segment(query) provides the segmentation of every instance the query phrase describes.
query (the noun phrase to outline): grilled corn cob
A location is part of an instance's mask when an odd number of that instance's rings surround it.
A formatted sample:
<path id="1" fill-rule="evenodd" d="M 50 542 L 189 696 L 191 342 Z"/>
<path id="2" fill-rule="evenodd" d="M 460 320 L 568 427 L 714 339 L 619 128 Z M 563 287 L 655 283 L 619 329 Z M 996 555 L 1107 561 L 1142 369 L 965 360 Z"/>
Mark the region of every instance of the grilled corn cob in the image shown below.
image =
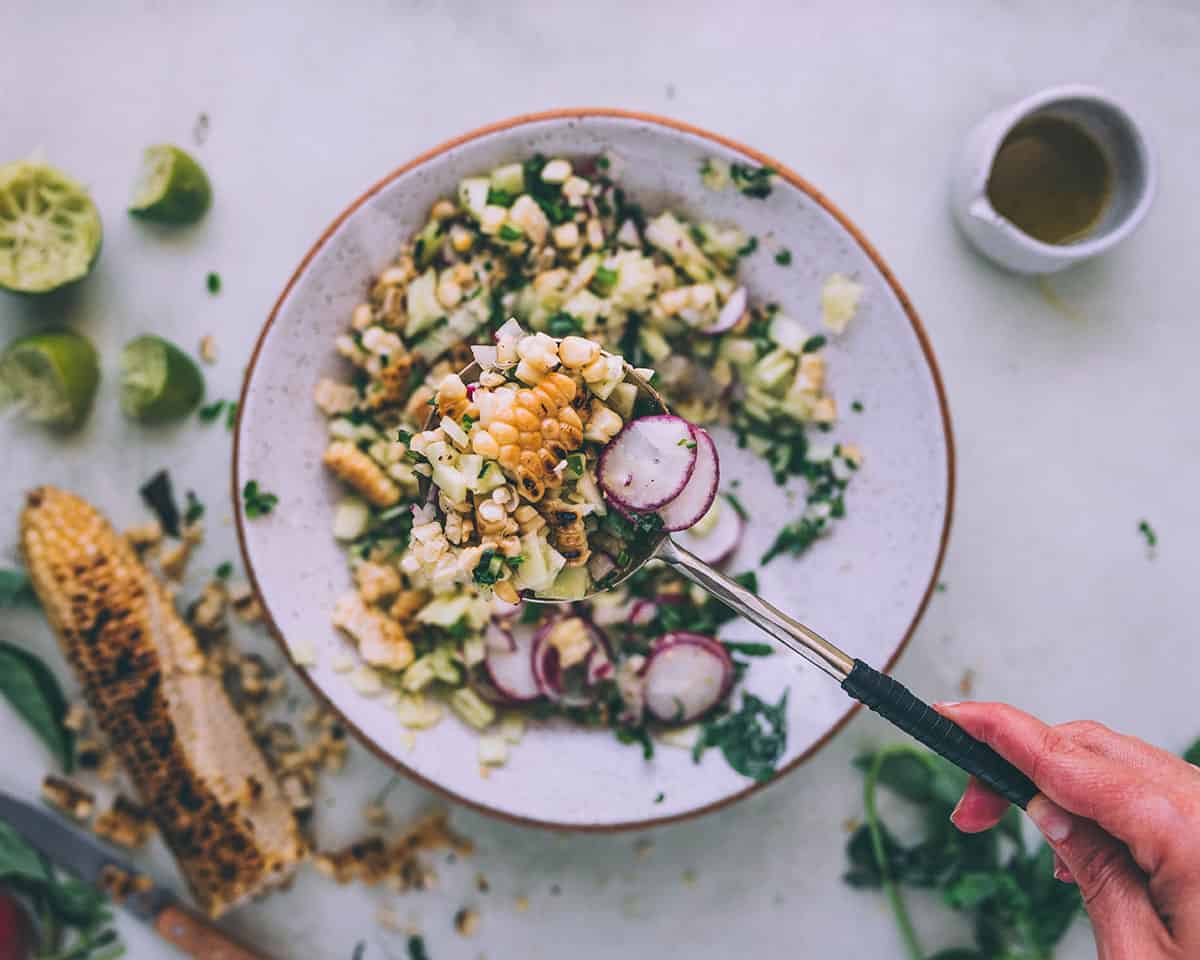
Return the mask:
<path id="1" fill-rule="evenodd" d="M 337 477 L 364 497 L 371 504 L 378 507 L 388 507 L 397 503 L 401 495 L 398 487 L 387 474 L 370 456 L 348 441 L 337 441 L 328 446 L 322 461 Z"/>
<path id="2" fill-rule="evenodd" d="M 78 497 L 50 486 L 30 491 L 21 521 L 22 548 L 32 583 L 67 656 L 75 667 L 98 721 L 109 736 L 180 865 L 199 903 L 214 915 L 282 880 L 306 853 L 296 822 L 266 763 L 230 703 L 219 679 L 205 670 L 205 660 L 162 586 L 149 574 L 130 547 L 95 509 Z M 239 801 L 241 786 L 251 777 L 265 787 L 253 805 Z"/>

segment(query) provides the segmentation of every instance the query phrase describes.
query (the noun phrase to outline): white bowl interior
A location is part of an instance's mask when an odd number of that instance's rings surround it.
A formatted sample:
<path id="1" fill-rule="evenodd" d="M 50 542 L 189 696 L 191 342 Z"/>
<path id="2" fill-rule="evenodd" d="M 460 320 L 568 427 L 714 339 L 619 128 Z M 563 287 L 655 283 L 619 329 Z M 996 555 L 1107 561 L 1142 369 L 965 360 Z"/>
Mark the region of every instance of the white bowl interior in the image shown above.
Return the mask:
<path id="1" fill-rule="evenodd" d="M 318 378 L 347 374 L 332 345 L 375 274 L 388 263 L 405 237 L 421 226 L 434 199 L 453 192 L 460 178 L 534 153 L 580 155 L 609 151 L 617 158 L 619 181 L 649 213 L 668 206 L 695 218 L 735 222 L 759 238 L 759 251 L 744 262 L 741 274 L 755 300 L 779 302 L 788 314 L 820 333 L 819 286 L 832 271 L 850 274 L 867 287 L 864 303 L 847 333 L 826 347 L 830 380 L 842 419 L 827 441 L 855 442 L 865 453 L 865 464 L 847 492 L 848 515 L 829 537 L 800 558 L 780 557 L 758 572 L 761 594 L 857 656 L 880 668 L 896 656 L 917 617 L 936 572 L 948 517 L 951 457 L 936 377 L 916 329 L 892 286 L 855 236 L 812 196 L 780 176 L 765 201 L 703 188 L 697 171 L 706 156 L 746 162 L 750 157 L 703 135 L 646 119 L 593 115 L 538 119 L 498 129 L 450 147 L 379 186 L 318 244 L 284 295 L 249 372 L 234 467 L 238 488 L 252 477 L 281 499 L 271 516 L 241 523 L 247 561 L 276 628 L 289 644 L 314 644 L 318 662 L 303 672 L 360 733 L 413 773 L 457 798 L 511 817 L 575 828 L 629 826 L 698 811 L 742 794 L 752 786 L 711 750 L 697 766 L 687 751 L 663 746 L 649 763 L 606 731 L 585 731 L 558 724 L 531 728 L 506 765 L 482 779 L 476 757 L 476 735 L 452 717 L 418 736 L 413 749 L 385 698 L 364 698 L 334 666 L 335 656 L 354 651 L 329 623 L 335 598 L 351 585 L 346 564 L 330 532 L 332 506 L 340 492 L 319 463 L 327 438 L 324 419 L 311 400 Z M 831 679 L 787 652 L 753 661 L 745 688 L 772 701 L 790 687 L 788 748 L 781 769 L 807 754 L 844 719 L 853 704 Z M 764 464 L 719 430 L 724 489 L 736 491 L 751 513 L 750 531 L 727 570 L 753 569 L 783 520 L 800 514 L 803 484 L 777 488 Z M 751 625 L 737 620 L 724 629 L 728 638 L 758 639 Z M 772 253 L 783 246 L 793 253 L 791 267 L 777 266 Z"/>

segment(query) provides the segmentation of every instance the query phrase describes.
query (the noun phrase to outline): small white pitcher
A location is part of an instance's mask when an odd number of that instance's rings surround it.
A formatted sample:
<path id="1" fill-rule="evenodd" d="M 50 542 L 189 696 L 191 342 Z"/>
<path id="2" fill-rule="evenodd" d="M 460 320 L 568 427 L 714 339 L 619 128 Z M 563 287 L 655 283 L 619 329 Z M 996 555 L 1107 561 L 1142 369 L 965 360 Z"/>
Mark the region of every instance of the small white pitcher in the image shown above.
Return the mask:
<path id="1" fill-rule="evenodd" d="M 951 198 L 953 213 L 965 236 L 980 253 L 1002 266 L 1021 274 L 1048 274 L 1106 251 L 1132 232 L 1144 218 L 1156 191 L 1156 166 L 1145 137 L 1125 108 L 1104 93 L 1089 86 L 1067 85 L 1045 90 L 985 117 L 969 134 L 953 172 Z M 1044 114 L 1070 120 L 1087 132 L 1106 154 L 1112 171 L 1112 194 L 1099 223 L 1081 240 L 1058 245 L 1037 241 L 994 210 L 985 190 L 996 154 L 1007 135 L 1020 122 Z"/>

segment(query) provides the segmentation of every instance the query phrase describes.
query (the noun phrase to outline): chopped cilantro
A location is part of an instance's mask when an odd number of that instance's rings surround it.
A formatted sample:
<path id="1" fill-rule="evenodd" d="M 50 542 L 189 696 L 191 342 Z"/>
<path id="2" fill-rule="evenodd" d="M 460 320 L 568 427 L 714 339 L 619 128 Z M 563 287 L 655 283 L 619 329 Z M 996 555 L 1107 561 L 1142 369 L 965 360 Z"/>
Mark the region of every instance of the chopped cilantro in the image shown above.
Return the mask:
<path id="1" fill-rule="evenodd" d="M 216 272 L 209 272 L 206 277 L 206 286 L 209 293 L 215 295 L 221 290 L 221 277 Z"/>
<path id="2" fill-rule="evenodd" d="M 730 164 L 730 178 L 735 187 L 745 196 L 758 199 L 765 199 L 771 192 L 770 178 L 774 175 L 775 171 L 768 167 L 756 167 L 735 162 Z"/>
<path id="3" fill-rule="evenodd" d="M 660 792 L 655 795 L 654 802 L 655 804 L 659 804 L 663 802 L 665 798 L 665 794 L 662 792 Z"/>
<path id="4" fill-rule="evenodd" d="M 613 291 L 618 279 L 618 271 L 601 266 L 596 269 L 589 286 L 590 290 L 598 296 L 606 297 Z"/>
<path id="5" fill-rule="evenodd" d="M 257 480 L 250 480 L 244 485 L 242 493 L 245 511 L 248 518 L 253 519 L 270 514 L 278 503 L 277 495 L 260 489 Z"/>
<path id="6" fill-rule="evenodd" d="M 226 561 L 218 565 L 215 570 L 215 577 L 221 580 L 227 580 L 232 576 L 233 570 L 233 563 Z"/>
<path id="7" fill-rule="evenodd" d="M 580 319 L 566 312 L 560 311 L 550 317 L 547 323 L 547 331 L 551 336 L 560 338 L 575 334 L 583 333 L 583 324 Z"/>
<path id="8" fill-rule="evenodd" d="M 756 236 L 750 236 L 744 245 L 736 251 L 737 257 L 745 257 L 750 255 L 756 251 L 758 246 L 758 241 Z"/>
<path id="9" fill-rule="evenodd" d="M 502 561 L 491 549 L 483 552 L 473 572 L 473 579 L 478 584 L 486 586 L 494 585 L 499 580 L 503 567 Z"/>
<path id="10" fill-rule="evenodd" d="M 506 207 L 510 207 L 516 199 L 514 195 L 506 191 L 494 188 L 490 188 L 488 192 L 486 202 L 491 205 L 496 205 Z"/>
<path id="11" fill-rule="evenodd" d="M 498 233 L 499 239 L 506 242 L 515 242 L 523 239 L 524 235 L 521 229 L 509 223 L 505 223 L 500 226 Z"/>
<path id="12" fill-rule="evenodd" d="M 226 405 L 226 401 L 222 400 L 217 400 L 211 403 L 201 406 L 198 411 L 198 416 L 203 422 L 210 423 L 215 421 L 220 416 Z"/>
<path id="13" fill-rule="evenodd" d="M 189 526 L 195 523 L 204 515 L 205 509 L 205 505 L 198 499 L 193 491 L 188 490 L 185 497 L 186 501 L 185 510 L 183 519 L 185 526 Z"/>
<path id="14" fill-rule="evenodd" d="M 602 154 L 595 159 L 595 166 L 601 170 L 608 170 L 610 167 L 610 160 L 606 155 Z"/>
<path id="15" fill-rule="evenodd" d="M 720 748 L 730 766 L 741 774 L 759 782 L 770 779 L 786 748 L 787 734 L 787 704 L 789 691 L 785 691 L 774 707 L 748 692 L 743 692 L 741 708 L 736 712 L 718 716 L 703 725 L 701 736 L 692 752 L 697 763 L 707 748 L 715 747 Z"/>
<path id="16" fill-rule="evenodd" d="M 804 343 L 802 347 L 802 353 L 809 353 L 818 351 L 826 345 L 827 339 L 824 335 L 818 334 L 808 338 Z"/>
<path id="17" fill-rule="evenodd" d="M 791 266 L 793 258 L 791 251 L 787 248 L 783 248 L 777 252 L 774 258 L 775 262 L 781 266 Z"/>
<path id="18" fill-rule="evenodd" d="M 403 429 L 398 429 L 396 438 L 398 442 L 406 444 L 406 445 L 410 443 L 412 438 L 412 434 L 410 431 Z"/>
<path id="19" fill-rule="evenodd" d="M 857 400 L 853 400 L 851 404 L 851 410 L 856 413 L 862 413 L 865 408 L 861 401 Z"/>
<path id="20" fill-rule="evenodd" d="M 731 493 L 724 493 L 723 496 L 730 504 L 742 520 L 749 520 L 749 514 L 742 502 L 737 496 Z"/>
<path id="21" fill-rule="evenodd" d="M 731 654 L 736 653 L 744 656 L 757 657 L 768 656 L 774 654 L 774 647 L 769 643 L 751 642 L 723 641 L 723 645 Z"/>
<path id="22" fill-rule="evenodd" d="M 567 456 L 567 470 L 575 477 L 582 477 L 586 469 L 586 459 L 584 454 L 576 452 Z"/>
<path id="23" fill-rule="evenodd" d="M 783 527 L 779 532 L 773 544 L 763 556 L 761 561 L 764 565 L 781 553 L 788 553 L 798 555 L 804 552 L 826 532 L 827 522 L 824 518 L 805 516 L 794 522 Z"/>
<path id="24" fill-rule="evenodd" d="M 227 429 L 232 430 L 236 424 L 238 409 L 238 403 L 233 401 L 228 403 L 226 412 L 225 425 Z"/>
<path id="25" fill-rule="evenodd" d="M 938 581 L 935 587 L 936 592 L 942 593 L 946 592 L 947 588 L 947 584 L 943 581 Z"/>
<path id="26" fill-rule="evenodd" d="M 469 415 L 469 414 L 465 414 L 462 418 L 461 425 L 465 432 L 469 432 L 476 421 L 476 418 Z"/>
<path id="27" fill-rule="evenodd" d="M 413 935 L 408 938 L 407 945 L 407 949 L 409 960 L 430 960 L 423 937 L 419 935 Z"/>
<path id="28" fill-rule="evenodd" d="M 1149 523 L 1144 519 L 1139 522 L 1138 529 L 1144 538 L 1148 547 L 1153 548 L 1157 546 L 1158 538 L 1156 533 Z"/>

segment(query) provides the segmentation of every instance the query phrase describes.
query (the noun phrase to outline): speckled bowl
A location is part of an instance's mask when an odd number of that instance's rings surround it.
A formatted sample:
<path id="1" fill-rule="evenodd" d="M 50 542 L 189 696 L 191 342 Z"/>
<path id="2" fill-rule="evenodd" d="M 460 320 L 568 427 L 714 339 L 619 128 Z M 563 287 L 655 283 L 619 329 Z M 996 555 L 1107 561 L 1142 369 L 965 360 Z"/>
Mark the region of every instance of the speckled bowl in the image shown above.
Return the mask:
<path id="1" fill-rule="evenodd" d="M 688 751 L 663 746 L 649 762 L 607 733 L 558 725 L 534 726 L 503 768 L 481 778 L 474 733 L 452 717 L 418 736 L 413 748 L 384 697 L 365 698 L 333 662 L 353 649 L 329 624 L 334 600 L 351 583 L 343 557 L 330 532 L 332 507 L 339 493 L 319 463 L 327 438 L 324 419 L 311 400 L 318 378 L 344 371 L 332 345 L 373 276 L 393 257 L 401 240 L 421 226 L 434 199 L 453 192 L 460 178 L 535 153 L 577 155 L 610 151 L 618 158 L 620 182 L 650 212 L 667 205 L 695 218 L 737 222 L 761 243 L 740 271 L 754 298 L 779 302 L 788 314 L 818 330 L 820 284 L 835 270 L 855 276 L 868 291 L 850 330 L 827 347 L 830 383 L 843 415 L 831 439 L 857 443 L 866 462 L 847 494 L 848 515 L 827 538 L 799 559 L 780 557 L 758 573 L 762 594 L 852 653 L 881 668 L 890 668 L 912 633 L 933 587 L 946 543 L 953 496 L 953 450 L 944 392 L 927 338 L 904 293 L 868 241 L 820 192 L 781 164 L 732 141 L 671 120 L 612 110 L 580 109 L 519 117 L 464 135 L 407 163 L 354 200 L 316 242 L 287 283 L 260 336 L 243 388 L 233 462 L 237 524 L 246 565 L 284 650 L 315 646 L 317 665 L 295 667 L 316 691 L 380 757 L 425 784 L 485 812 L 528 824 L 579 830 L 635 828 L 710 811 L 762 788 L 737 774 L 712 750 L 696 765 Z M 795 769 L 847 721 L 853 705 L 835 683 L 800 659 L 784 652 L 754 661 L 745 687 L 773 701 L 789 686 L 789 741 L 778 776 Z M 753 518 L 730 571 L 753 568 L 784 519 L 798 514 L 797 489 L 777 488 L 764 464 L 718 432 L 726 490 L 733 479 Z M 769 165 L 779 173 L 771 196 L 762 200 L 706 190 L 697 172 L 704 157 Z M 268 517 L 247 521 L 237 493 L 249 477 L 279 496 L 281 507 Z M 753 627 L 738 620 L 725 629 L 728 638 L 756 639 Z M 777 266 L 771 253 L 784 246 L 794 253 L 790 268 Z"/>

